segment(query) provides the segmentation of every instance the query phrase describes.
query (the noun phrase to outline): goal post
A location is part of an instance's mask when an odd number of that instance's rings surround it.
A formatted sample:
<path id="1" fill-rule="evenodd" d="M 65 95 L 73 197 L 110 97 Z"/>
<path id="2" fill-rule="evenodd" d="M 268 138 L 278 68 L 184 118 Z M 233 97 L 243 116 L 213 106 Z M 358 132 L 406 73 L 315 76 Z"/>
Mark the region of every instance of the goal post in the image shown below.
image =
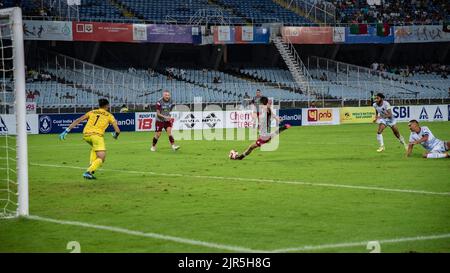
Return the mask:
<path id="1" fill-rule="evenodd" d="M 1 171 L 6 172 L 0 183 L 0 188 L 5 194 L 1 196 L 0 218 L 5 218 L 21 216 L 27 216 L 29 213 L 28 190 L 28 162 L 27 129 L 25 79 L 25 71 L 24 48 L 23 32 L 22 11 L 18 6 L 14 8 L 0 9 L 0 50 L 1 94 L 2 106 L 1 113 L 3 117 L 12 116 L 13 124 L 7 124 L 2 118 L 0 126 L 3 126 L 3 130 L 0 130 L 0 135 L 5 138 L 5 143 L 4 148 L 6 151 L 2 157 L 2 166 Z M 15 134 L 16 148 L 9 144 L 9 138 L 13 139 Z M 15 125 L 15 133 L 10 133 L 14 130 L 10 129 Z M 16 158 L 11 155 L 15 152 Z"/>

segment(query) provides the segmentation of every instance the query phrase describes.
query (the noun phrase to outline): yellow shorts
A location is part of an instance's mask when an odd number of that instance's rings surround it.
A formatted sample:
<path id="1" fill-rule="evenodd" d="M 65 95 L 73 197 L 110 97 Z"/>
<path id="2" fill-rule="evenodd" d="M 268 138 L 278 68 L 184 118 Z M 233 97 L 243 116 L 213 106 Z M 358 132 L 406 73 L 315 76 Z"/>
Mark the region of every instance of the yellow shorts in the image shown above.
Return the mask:
<path id="1" fill-rule="evenodd" d="M 82 138 L 90 145 L 91 145 L 93 150 L 96 151 L 106 151 L 106 148 L 103 136 L 95 135 L 86 135 Z"/>

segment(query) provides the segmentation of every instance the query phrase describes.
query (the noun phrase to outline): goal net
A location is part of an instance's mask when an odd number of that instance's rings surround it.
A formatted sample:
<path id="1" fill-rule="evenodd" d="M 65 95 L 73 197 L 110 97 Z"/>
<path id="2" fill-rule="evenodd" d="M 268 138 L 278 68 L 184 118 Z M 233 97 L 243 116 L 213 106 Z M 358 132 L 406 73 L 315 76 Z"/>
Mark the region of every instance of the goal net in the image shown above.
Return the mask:
<path id="1" fill-rule="evenodd" d="M 25 84 L 24 49 L 23 42 L 23 35 L 22 16 L 20 8 L 10 8 L 8 9 L 0 9 L 0 219 L 28 215 L 28 173 L 27 150 L 27 134 Z"/>

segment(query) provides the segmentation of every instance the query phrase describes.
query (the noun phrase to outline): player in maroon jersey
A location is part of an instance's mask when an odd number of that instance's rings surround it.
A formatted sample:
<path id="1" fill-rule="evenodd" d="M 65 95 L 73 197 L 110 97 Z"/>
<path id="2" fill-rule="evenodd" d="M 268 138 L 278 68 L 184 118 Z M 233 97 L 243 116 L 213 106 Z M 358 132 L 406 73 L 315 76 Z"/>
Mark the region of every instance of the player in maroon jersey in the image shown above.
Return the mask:
<path id="1" fill-rule="evenodd" d="M 174 139 L 172 135 L 172 129 L 174 120 L 171 116 L 170 112 L 171 112 L 175 105 L 172 101 L 170 93 L 168 90 L 164 90 L 162 98 L 159 99 L 156 104 L 156 116 L 157 114 L 156 121 L 156 131 L 151 149 L 154 153 L 156 150 L 156 145 L 161 134 L 163 129 L 165 129 L 168 135 L 171 146 L 174 151 L 178 150 L 180 147 L 176 145 Z"/>
<path id="2" fill-rule="evenodd" d="M 263 144 L 267 143 L 275 136 L 279 134 L 283 131 L 291 127 L 291 125 L 287 124 L 279 128 L 275 131 L 271 133 L 271 123 L 272 119 L 277 119 L 278 123 L 282 120 L 277 116 L 276 116 L 271 107 L 271 103 L 267 97 L 264 96 L 260 98 L 259 115 L 259 135 L 257 141 L 249 146 L 243 153 L 234 157 L 230 157 L 231 159 L 236 160 L 241 160 L 247 156 L 255 149 L 262 146 Z"/>

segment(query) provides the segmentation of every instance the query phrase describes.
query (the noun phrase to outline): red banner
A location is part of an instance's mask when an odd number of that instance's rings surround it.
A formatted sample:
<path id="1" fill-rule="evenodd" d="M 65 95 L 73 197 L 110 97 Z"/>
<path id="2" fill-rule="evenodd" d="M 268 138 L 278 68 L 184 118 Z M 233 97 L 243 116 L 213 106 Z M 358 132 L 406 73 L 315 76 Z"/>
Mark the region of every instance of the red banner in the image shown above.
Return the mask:
<path id="1" fill-rule="evenodd" d="M 284 39 L 288 39 L 294 44 L 333 44 L 333 27 L 282 27 L 282 35 Z"/>
<path id="2" fill-rule="evenodd" d="M 85 22 L 73 22 L 73 41 L 90 41 L 123 42 L 133 42 L 133 24 L 109 23 Z"/>

